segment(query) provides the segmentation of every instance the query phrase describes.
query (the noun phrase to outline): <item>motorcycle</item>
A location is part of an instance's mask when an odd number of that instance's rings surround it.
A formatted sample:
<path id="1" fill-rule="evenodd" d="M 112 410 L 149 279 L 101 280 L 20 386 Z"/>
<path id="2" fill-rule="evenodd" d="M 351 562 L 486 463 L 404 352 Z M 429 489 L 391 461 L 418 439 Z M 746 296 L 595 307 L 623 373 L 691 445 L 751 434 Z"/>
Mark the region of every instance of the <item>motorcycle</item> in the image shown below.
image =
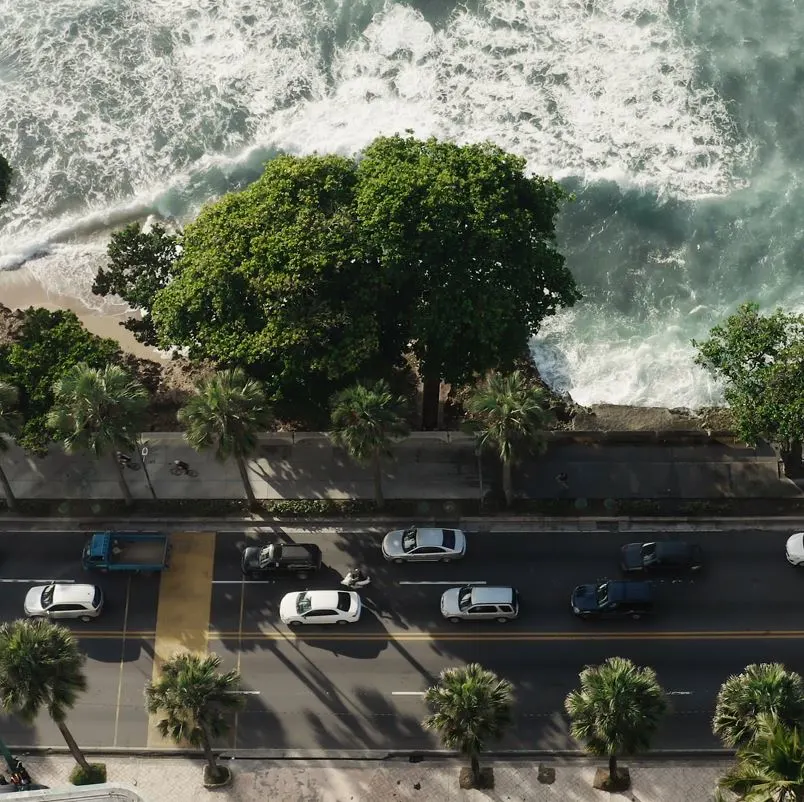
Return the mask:
<path id="1" fill-rule="evenodd" d="M 368 575 L 360 572 L 357 576 L 350 570 L 341 582 L 342 585 L 351 589 L 357 589 L 365 587 L 371 583 L 371 579 Z"/>

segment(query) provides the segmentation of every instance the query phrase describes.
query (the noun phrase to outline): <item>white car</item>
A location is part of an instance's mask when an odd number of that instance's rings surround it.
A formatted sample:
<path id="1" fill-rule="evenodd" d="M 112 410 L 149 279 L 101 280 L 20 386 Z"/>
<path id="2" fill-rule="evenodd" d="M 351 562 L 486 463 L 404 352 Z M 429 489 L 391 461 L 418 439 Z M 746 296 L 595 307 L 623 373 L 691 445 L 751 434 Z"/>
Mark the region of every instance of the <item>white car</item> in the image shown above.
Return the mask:
<path id="1" fill-rule="evenodd" d="M 786 557 L 788 562 L 793 565 L 798 566 L 804 564 L 804 533 L 797 533 L 788 538 L 786 545 Z"/>
<path id="2" fill-rule="evenodd" d="M 383 539 L 382 550 L 385 559 L 396 563 L 426 561 L 436 561 L 449 562 L 464 557 L 466 550 L 466 539 L 462 530 L 448 528 L 423 528 L 411 527 L 404 530 L 396 530 L 388 533 Z"/>
<path id="3" fill-rule="evenodd" d="M 281 599 L 279 612 L 282 622 L 290 626 L 296 626 L 304 624 L 344 624 L 359 622 L 362 610 L 362 602 L 358 592 L 343 590 L 307 590 L 287 594 Z"/>
<path id="4" fill-rule="evenodd" d="M 29 590 L 24 600 L 24 611 L 27 617 L 44 617 L 55 620 L 76 619 L 87 622 L 99 616 L 103 608 L 104 598 L 101 588 L 95 585 L 54 583 L 46 586 L 38 586 Z"/>

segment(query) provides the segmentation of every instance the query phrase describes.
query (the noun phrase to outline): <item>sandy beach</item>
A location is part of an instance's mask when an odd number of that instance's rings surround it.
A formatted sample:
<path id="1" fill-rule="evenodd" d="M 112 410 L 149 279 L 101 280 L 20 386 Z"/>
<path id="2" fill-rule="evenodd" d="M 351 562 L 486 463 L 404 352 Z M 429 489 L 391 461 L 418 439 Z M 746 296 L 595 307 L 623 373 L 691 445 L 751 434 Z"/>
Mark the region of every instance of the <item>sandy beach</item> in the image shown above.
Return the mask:
<path id="1" fill-rule="evenodd" d="M 122 349 L 139 357 L 155 360 L 165 359 L 157 350 L 138 343 L 131 333 L 119 324 L 129 316 L 125 304 L 106 304 L 108 311 L 100 312 L 89 307 L 79 299 L 48 292 L 33 276 L 23 268 L 15 271 L 0 271 L 0 304 L 13 309 L 25 309 L 29 307 L 42 307 L 50 310 L 67 309 L 75 313 L 87 329 L 98 336 L 111 338 L 118 341 Z"/>

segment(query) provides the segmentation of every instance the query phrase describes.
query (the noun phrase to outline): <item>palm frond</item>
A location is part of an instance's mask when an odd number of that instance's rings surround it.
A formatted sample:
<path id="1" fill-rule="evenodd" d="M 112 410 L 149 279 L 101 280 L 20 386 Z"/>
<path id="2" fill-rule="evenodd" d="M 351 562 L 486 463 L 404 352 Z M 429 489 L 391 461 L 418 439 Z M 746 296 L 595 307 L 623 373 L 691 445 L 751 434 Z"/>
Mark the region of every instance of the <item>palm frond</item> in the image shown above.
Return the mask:
<path id="1" fill-rule="evenodd" d="M 7 436 L 13 437 L 19 433 L 23 421 L 21 415 L 16 409 L 19 402 L 19 394 L 17 388 L 6 382 L 0 380 L 0 451 L 4 451 L 8 449 L 8 444 L 5 438 Z"/>

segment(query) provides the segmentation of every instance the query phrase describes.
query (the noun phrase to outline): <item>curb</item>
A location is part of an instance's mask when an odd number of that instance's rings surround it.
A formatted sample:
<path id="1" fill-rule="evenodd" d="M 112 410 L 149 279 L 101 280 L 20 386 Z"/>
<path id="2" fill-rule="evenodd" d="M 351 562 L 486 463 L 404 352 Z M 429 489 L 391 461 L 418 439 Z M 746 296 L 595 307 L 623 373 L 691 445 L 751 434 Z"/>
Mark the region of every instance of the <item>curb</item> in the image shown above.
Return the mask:
<path id="1" fill-rule="evenodd" d="M 466 760 L 463 756 L 455 751 L 434 749 L 430 750 L 359 749 L 333 750 L 311 749 L 305 750 L 261 749 L 246 749 L 242 750 L 221 750 L 217 753 L 219 760 L 335 761 L 353 761 L 374 762 L 406 760 L 412 764 L 429 760 Z M 134 757 L 156 759 L 181 757 L 203 759 L 202 750 L 113 747 L 89 747 L 82 750 L 85 755 L 92 757 Z M 687 759 L 732 760 L 735 754 L 734 750 L 715 748 L 698 749 L 664 749 L 648 751 L 628 760 L 657 761 Z M 601 760 L 580 750 L 496 750 L 483 752 L 484 757 L 502 759 L 555 759 L 597 762 Z M 26 747 L 10 745 L 9 750 L 17 756 L 72 756 L 66 747 L 30 746 Z"/>

